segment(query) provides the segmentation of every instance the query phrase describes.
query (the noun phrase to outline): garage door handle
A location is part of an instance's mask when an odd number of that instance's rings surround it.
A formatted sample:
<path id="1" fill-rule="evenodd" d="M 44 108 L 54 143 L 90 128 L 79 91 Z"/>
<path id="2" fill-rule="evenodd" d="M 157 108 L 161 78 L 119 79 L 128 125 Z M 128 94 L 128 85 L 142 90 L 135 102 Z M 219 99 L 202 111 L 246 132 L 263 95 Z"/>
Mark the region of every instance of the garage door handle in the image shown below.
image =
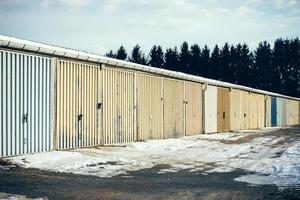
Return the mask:
<path id="1" fill-rule="evenodd" d="M 83 117 L 83 114 L 79 114 L 78 117 L 78 121 L 81 121 Z"/>
<path id="2" fill-rule="evenodd" d="M 224 120 L 226 115 L 224 111 L 223 113 L 223 118 Z"/>
<path id="3" fill-rule="evenodd" d="M 97 109 L 101 109 L 102 107 L 102 103 L 97 103 Z"/>
<path id="4" fill-rule="evenodd" d="M 23 120 L 22 118 L 23 123 L 28 123 L 28 113 L 24 114 L 23 115 Z"/>

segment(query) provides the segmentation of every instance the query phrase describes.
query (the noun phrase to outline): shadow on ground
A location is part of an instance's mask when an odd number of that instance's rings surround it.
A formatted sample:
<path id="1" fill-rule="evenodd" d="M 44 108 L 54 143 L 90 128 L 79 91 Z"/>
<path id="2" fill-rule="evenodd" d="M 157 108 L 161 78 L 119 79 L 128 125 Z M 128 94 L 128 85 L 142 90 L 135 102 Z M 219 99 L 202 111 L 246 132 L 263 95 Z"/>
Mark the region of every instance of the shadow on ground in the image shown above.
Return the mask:
<path id="1" fill-rule="evenodd" d="M 176 173 L 168 173 L 162 174 L 156 173 L 161 169 L 169 167 L 161 165 L 150 169 L 142 170 L 130 173 L 125 176 L 119 176 L 111 178 L 101 178 L 90 176 L 83 176 L 61 173 L 54 173 L 33 169 L 26 169 L 17 167 L 9 170 L 0 170 L 0 192 L 24 195 L 31 198 L 38 197 L 46 197 L 50 199 L 230 199 L 234 200 L 247 199 L 300 199 L 300 188 L 295 188 L 279 189 L 275 186 L 270 185 L 266 186 L 252 186 L 248 184 L 234 181 L 233 179 L 247 172 L 239 170 L 227 173 L 212 173 L 207 175 L 183 170 Z"/>

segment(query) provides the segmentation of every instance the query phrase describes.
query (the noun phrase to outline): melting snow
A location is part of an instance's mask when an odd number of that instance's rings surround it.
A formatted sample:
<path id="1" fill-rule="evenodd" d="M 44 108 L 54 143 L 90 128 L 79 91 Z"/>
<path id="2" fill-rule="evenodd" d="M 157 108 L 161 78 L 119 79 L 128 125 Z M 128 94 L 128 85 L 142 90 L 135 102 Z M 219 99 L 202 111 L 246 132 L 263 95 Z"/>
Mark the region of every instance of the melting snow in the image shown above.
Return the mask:
<path id="1" fill-rule="evenodd" d="M 126 147 L 107 147 L 79 149 L 68 151 L 57 151 L 33 154 L 8 158 L 12 163 L 28 168 L 37 168 L 51 171 L 72 173 L 86 175 L 92 175 L 100 177 L 110 177 L 118 175 L 125 175 L 130 171 L 134 171 L 142 169 L 150 168 L 156 165 L 166 165 L 171 167 L 159 171 L 158 173 L 164 173 L 177 172 L 183 169 L 193 172 L 198 171 L 202 173 L 225 172 L 229 172 L 238 169 L 243 169 L 255 173 L 236 178 L 235 180 L 246 182 L 253 184 L 275 184 L 279 186 L 300 185 L 300 139 L 290 144 L 283 142 L 286 136 L 280 136 L 264 135 L 260 133 L 274 131 L 274 128 L 255 131 L 243 131 L 232 133 L 222 133 L 201 135 L 181 138 L 160 140 L 154 140 L 136 143 L 126 144 Z M 242 143 L 236 142 L 242 137 L 256 135 L 254 138 Z"/>

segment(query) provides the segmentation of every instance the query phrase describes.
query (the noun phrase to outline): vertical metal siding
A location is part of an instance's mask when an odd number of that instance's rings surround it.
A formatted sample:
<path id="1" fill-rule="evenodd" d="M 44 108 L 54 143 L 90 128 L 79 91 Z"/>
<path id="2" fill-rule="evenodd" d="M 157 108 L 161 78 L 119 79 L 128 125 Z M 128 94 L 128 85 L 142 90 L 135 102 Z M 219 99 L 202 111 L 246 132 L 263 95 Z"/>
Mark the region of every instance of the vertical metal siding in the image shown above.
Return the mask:
<path id="1" fill-rule="evenodd" d="M 293 118 L 294 116 L 293 121 L 293 125 L 297 125 L 299 122 L 298 123 L 299 119 L 299 105 L 297 101 L 295 99 L 293 102 L 294 106 L 293 109 L 294 113 L 292 114 L 294 114 Z"/>
<path id="2" fill-rule="evenodd" d="M 202 132 L 202 85 L 198 83 L 186 82 L 185 83 L 185 109 L 186 113 L 185 117 L 186 125 L 185 129 L 186 135 L 194 135 L 201 134 Z"/>
<path id="3" fill-rule="evenodd" d="M 298 124 L 300 124 L 300 100 L 298 103 Z"/>
<path id="4" fill-rule="evenodd" d="M 50 58 L 22 53 L 0 50 L 0 57 L 1 68 L 0 79 L 0 91 L 1 95 L 0 100 L 0 122 L 0 129 L 1 133 L 0 140 L 0 156 L 7 156 L 38 152 L 47 151 L 52 149 L 51 141 L 52 127 L 52 118 L 51 114 L 52 110 L 51 106 L 52 98 L 51 74 L 52 63 Z"/>
<path id="5" fill-rule="evenodd" d="M 258 128 L 262 128 L 265 127 L 265 102 L 264 97 L 265 99 L 264 95 L 257 94 L 257 103 L 258 101 L 257 109 L 258 107 L 257 112 L 257 120 L 258 120 L 257 124 Z"/>
<path id="6" fill-rule="evenodd" d="M 217 132 L 217 91 L 217 87 L 213 86 L 207 86 L 207 90 L 205 92 L 205 117 L 204 121 L 205 125 L 204 128 L 205 133 L 210 133 Z"/>
<path id="7" fill-rule="evenodd" d="M 235 130 L 239 130 L 241 127 L 241 122 L 240 118 L 241 114 L 241 95 L 239 90 L 233 89 L 230 92 L 230 118 L 229 116 L 230 122 L 230 130 L 235 131 Z"/>
<path id="8" fill-rule="evenodd" d="M 287 126 L 288 114 L 288 109 L 287 111 L 288 103 L 286 99 L 282 99 L 282 124 L 283 126 Z"/>
<path id="9" fill-rule="evenodd" d="M 104 144 L 115 144 L 119 143 L 132 142 L 137 140 L 134 126 L 135 124 L 135 107 L 134 103 L 135 93 L 135 74 L 131 72 L 107 68 L 103 68 L 103 118 L 104 140 Z"/>
<path id="10" fill-rule="evenodd" d="M 288 126 L 292 125 L 292 113 L 291 108 L 292 104 L 292 100 L 286 100 L 287 106 L 287 124 Z"/>
<path id="11" fill-rule="evenodd" d="M 234 131 L 235 130 L 239 130 L 241 127 L 241 119 L 240 121 L 241 113 L 241 97 L 240 90 L 234 89 L 233 88 L 230 92 L 230 130 Z"/>
<path id="12" fill-rule="evenodd" d="M 277 98 L 277 125 L 279 126 L 283 126 L 283 106 L 284 102 L 283 104 L 283 99 L 279 98 Z"/>
<path id="13" fill-rule="evenodd" d="M 218 132 L 222 132 L 229 131 L 230 129 L 230 111 L 229 107 L 230 107 L 229 89 L 225 88 L 218 88 L 218 94 L 217 113 L 218 119 L 217 126 Z"/>
<path id="14" fill-rule="evenodd" d="M 250 93 L 250 129 L 257 129 L 258 127 L 258 115 L 257 117 L 258 111 L 258 100 L 257 95 L 252 93 L 251 95 Z"/>
<path id="15" fill-rule="evenodd" d="M 250 103 L 251 97 L 249 93 L 250 92 L 242 91 L 241 92 L 241 123 L 241 129 L 250 129 Z"/>
<path id="16" fill-rule="evenodd" d="M 183 136 L 185 131 L 184 128 L 184 94 L 184 81 L 175 80 L 171 79 L 164 78 L 163 80 L 164 90 L 164 99 L 163 97 L 164 103 L 164 130 L 163 135 L 164 133 L 164 138 L 170 138 Z"/>
<path id="17" fill-rule="evenodd" d="M 101 130 L 97 128 L 96 124 L 100 114 L 97 110 L 97 103 L 101 102 L 97 95 L 99 87 L 97 79 L 99 74 L 100 68 L 94 65 L 79 62 L 57 59 L 56 84 L 56 139 L 56 149 L 66 149 L 78 147 L 84 147 L 100 145 L 101 141 L 100 138 L 101 134 Z"/>
<path id="18" fill-rule="evenodd" d="M 271 116 L 272 116 L 271 113 L 272 113 L 271 110 L 271 98 L 270 96 L 266 96 L 265 103 L 265 125 L 266 127 L 270 127 L 272 126 L 271 119 L 272 119 Z"/>
<path id="19" fill-rule="evenodd" d="M 163 138 L 162 127 L 163 123 L 162 112 L 163 114 L 162 93 L 163 88 L 162 81 L 162 77 L 157 77 L 141 74 L 137 74 L 137 120 L 138 120 L 137 124 L 138 126 L 137 130 L 138 140 L 159 139 Z"/>

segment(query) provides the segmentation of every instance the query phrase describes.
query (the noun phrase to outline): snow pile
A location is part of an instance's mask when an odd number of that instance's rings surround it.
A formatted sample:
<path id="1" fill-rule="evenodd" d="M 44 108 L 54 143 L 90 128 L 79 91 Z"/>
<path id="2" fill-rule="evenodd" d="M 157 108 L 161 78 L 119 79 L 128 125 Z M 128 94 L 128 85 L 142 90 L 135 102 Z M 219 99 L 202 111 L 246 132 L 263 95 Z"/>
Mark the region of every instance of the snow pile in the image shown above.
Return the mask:
<path id="1" fill-rule="evenodd" d="M 282 187 L 300 185 L 300 142 L 297 143 L 290 147 L 285 150 L 280 157 L 276 158 L 267 158 L 263 159 L 259 166 L 253 165 L 250 170 L 259 173 L 257 174 L 245 175 L 237 178 L 234 180 L 256 184 L 275 184 Z"/>
<path id="2" fill-rule="evenodd" d="M 265 184 L 271 182 L 278 185 L 291 185 L 300 184 L 300 168 L 299 164 L 300 158 L 300 140 L 294 142 L 293 145 L 284 142 L 287 136 L 277 136 L 258 134 L 271 131 L 269 128 L 255 132 L 245 132 L 212 134 L 162 140 L 154 140 L 145 142 L 126 144 L 126 147 L 104 147 L 98 148 L 78 149 L 70 151 L 58 151 L 34 154 L 9 158 L 13 163 L 26 167 L 37 168 L 46 170 L 104 177 L 110 177 L 118 175 L 123 175 L 130 171 L 134 171 L 149 168 L 159 164 L 171 166 L 161 170 L 157 173 L 176 172 L 183 169 L 193 172 L 203 173 L 224 172 L 232 171 L 238 169 L 242 169 L 264 175 L 253 181 L 253 175 L 245 176 L 237 178 L 236 180 L 257 184 L 261 183 Z M 248 136 L 252 138 L 239 143 L 239 139 L 244 138 Z"/>
<path id="3" fill-rule="evenodd" d="M 47 198 L 46 197 L 30 198 L 29 198 L 24 195 L 20 195 L 12 194 L 4 193 L 0 192 L 0 199 L 3 200 L 47 200 Z"/>

